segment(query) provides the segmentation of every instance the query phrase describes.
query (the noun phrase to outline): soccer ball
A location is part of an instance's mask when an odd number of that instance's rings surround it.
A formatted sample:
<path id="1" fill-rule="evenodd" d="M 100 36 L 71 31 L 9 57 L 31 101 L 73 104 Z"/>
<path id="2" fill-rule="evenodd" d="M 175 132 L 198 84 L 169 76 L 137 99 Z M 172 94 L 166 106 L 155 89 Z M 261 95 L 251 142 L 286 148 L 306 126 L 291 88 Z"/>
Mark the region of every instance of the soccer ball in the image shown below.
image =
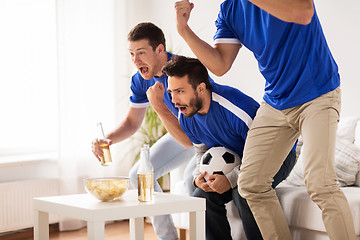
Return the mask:
<path id="1" fill-rule="evenodd" d="M 204 178 L 207 182 L 209 176 L 213 174 L 219 174 L 224 175 L 234 169 L 237 165 L 241 164 L 241 160 L 240 156 L 236 153 L 224 147 L 220 146 L 221 147 L 213 147 L 206 151 L 201 158 L 200 163 L 200 172 L 204 172 L 205 171 L 207 172 Z"/>

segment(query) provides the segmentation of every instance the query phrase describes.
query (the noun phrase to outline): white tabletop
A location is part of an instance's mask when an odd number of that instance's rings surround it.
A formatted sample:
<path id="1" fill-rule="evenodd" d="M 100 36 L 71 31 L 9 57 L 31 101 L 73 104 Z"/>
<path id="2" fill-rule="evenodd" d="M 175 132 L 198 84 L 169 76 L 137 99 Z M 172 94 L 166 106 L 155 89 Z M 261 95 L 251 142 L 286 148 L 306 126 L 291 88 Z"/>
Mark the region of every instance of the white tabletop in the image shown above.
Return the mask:
<path id="1" fill-rule="evenodd" d="M 53 213 L 68 217 L 87 221 L 87 231 L 89 240 L 104 240 L 104 222 L 112 220 L 130 219 L 130 239 L 139 240 L 144 240 L 143 222 L 143 218 L 147 216 L 161 215 L 174 213 L 189 212 L 190 228 L 190 240 L 196 240 L 205 239 L 205 212 L 206 206 L 205 199 L 186 196 L 163 193 L 154 193 L 152 202 L 139 202 L 137 196 L 137 190 L 129 190 L 118 200 L 107 202 L 102 202 L 89 194 L 64 195 L 60 196 L 36 198 L 33 199 L 34 219 L 34 240 L 49 240 L 49 235 L 48 214 Z"/>
<path id="2" fill-rule="evenodd" d="M 33 199 L 33 206 L 34 210 L 58 214 L 64 216 L 71 217 L 87 221 L 101 221 L 116 220 L 141 217 L 167 214 L 183 212 L 189 212 L 205 210 L 205 199 L 186 196 L 154 192 L 153 201 L 149 202 L 139 202 L 137 198 L 137 190 L 128 190 L 120 199 L 110 202 L 102 202 L 99 200 L 88 194 L 79 194 L 37 198 Z"/>

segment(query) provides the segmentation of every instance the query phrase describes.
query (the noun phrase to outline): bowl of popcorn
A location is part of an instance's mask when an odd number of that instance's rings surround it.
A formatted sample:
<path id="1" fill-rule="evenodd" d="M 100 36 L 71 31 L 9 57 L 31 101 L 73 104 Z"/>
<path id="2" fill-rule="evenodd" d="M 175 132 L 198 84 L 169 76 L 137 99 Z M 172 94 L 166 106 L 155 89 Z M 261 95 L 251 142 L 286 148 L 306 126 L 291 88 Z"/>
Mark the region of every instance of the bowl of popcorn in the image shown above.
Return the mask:
<path id="1" fill-rule="evenodd" d="M 117 199 L 121 197 L 127 190 L 129 186 L 130 181 L 128 177 L 106 177 L 102 178 L 90 178 L 84 179 L 84 185 L 87 192 L 98 199 L 102 201 L 112 201 Z"/>

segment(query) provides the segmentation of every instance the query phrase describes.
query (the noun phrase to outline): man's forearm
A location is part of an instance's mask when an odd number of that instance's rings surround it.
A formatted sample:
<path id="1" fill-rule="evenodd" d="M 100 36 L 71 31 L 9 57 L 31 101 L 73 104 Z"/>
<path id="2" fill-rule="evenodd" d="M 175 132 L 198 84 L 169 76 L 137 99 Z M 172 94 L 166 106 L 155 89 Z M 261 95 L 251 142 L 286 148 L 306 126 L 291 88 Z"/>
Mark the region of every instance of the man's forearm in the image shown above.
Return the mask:
<path id="1" fill-rule="evenodd" d="M 193 52 L 202 63 L 213 73 L 218 76 L 222 76 L 224 74 L 230 69 L 235 58 L 241 45 L 236 45 L 234 46 L 230 44 L 231 48 L 228 47 L 224 48 L 213 47 L 198 37 L 192 30 L 188 25 L 188 21 L 194 4 L 189 2 L 189 0 L 184 0 L 175 3 L 175 7 L 177 19 L 177 28 L 178 32 L 181 36 L 186 42 Z"/>
<path id="2" fill-rule="evenodd" d="M 166 106 L 165 104 L 161 107 L 157 106 L 159 107 L 154 108 L 159 117 L 167 130 L 174 139 L 185 148 L 190 148 L 194 145 L 182 129 L 180 125 L 178 120 L 173 114 Z"/>
<path id="3" fill-rule="evenodd" d="M 112 144 L 114 144 L 122 141 L 128 138 L 134 134 L 138 129 L 138 127 L 128 125 L 123 122 L 119 127 L 106 135 L 107 138 L 111 140 Z"/>
<path id="4" fill-rule="evenodd" d="M 126 117 L 120 124 L 116 129 L 106 135 L 107 138 L 111 140 L 112 144 L 114 144 L 124 140 L 131 136 L 139 129 L 144 118 L 146 112 L 146 108 L 130 108 Z"/>
<path id="5" fill-rule="evenodd" d="M 216 75 L 221 76 L 230 69 L 231 65 L 227 66 L 220 52 L 216 49 L 201 39 L 193 32 L 189 26 L 185 27 L 179 33 L 186 42 L 192 51 L 196 56 L 210 71 Z"/>

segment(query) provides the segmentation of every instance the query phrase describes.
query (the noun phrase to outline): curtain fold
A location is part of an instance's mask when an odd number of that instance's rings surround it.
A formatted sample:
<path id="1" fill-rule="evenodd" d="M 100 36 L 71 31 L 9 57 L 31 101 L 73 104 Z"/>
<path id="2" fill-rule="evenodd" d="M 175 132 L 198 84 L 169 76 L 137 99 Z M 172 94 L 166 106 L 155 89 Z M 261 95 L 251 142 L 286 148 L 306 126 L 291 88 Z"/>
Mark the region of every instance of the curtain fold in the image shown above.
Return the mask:
<path id="1" fill-rule="evenodd" d="M 57 0 L 58 56 L 59 136 L 59 159 L 60 195 L 86 193 L 81 179 L 89 177 L 100 177 L 118 175 L 126 175 L 131 165 L 121 159 L 122 153 L 118 147 L 111 148 L 114 164 L 111 166 L 103 167 L 93 155 L 91 149 L 91 141 L 97 137 L 97 122 L 102 122 L 106 133 L 116 127 L 119 118 L 123 118 L 124 114 L 117 112 L 120 104 L 127 103 L 128 88 L 125 83 L 119 88 L 119 81 L 123 81 L 117 71 L 121 71 L 125 76 L 128 68 L 117 69 L 119 62 L 126 61 L 130 59 L 118 60 L 118 55 L 127 50 L 123 45 L 119 47 L 122 40 L 116 39 L 117 27 L 124 28 L 115 22 L 115 0 Z M 62 218 L 60 222 L 60 230 L 71 230 L 83 227 L 87 224 L 75 219 Z M 122 3 L 116 2 L 117 8 Z"/>

